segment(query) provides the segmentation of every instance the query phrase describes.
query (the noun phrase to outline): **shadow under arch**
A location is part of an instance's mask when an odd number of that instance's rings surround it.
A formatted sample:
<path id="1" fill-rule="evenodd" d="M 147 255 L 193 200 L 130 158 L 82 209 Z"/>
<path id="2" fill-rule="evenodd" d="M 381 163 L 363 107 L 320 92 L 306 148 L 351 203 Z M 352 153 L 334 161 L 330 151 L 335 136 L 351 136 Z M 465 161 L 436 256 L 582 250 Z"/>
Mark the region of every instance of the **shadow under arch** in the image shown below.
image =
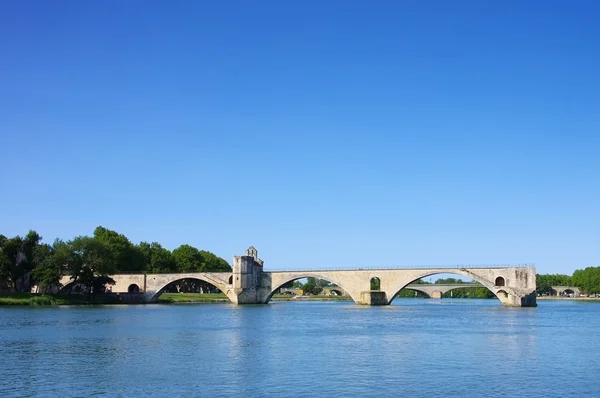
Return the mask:
<path id="1" fill-rule="evenodd" d="M 283 280 L 272 286 L 271 291 L 267 297 L 264 301 L 264 304 L 268 303 L 271 299 L 274 294 L 284 285 L 290 282 L 302 279 L 309 278 L 313 278 L 318 279 L 325 280 L 341 288 L 346 294 L 350 296 L 355 303 L 357 303 L 357 298 L 345 287 L 340 283 L 333 278 L 324 276 L 310 271 L 309 270 L 310 274 L 298 274 L 288 278 L 284 278 Z"/>
<path id="2" fill-rule="evenodd" d="M 70 282 L 62 286 L 57 290 L 57 294 L 83 294 L 87 293 L 87 287 L 79 281 L 70 281 Z M 111 285 L 105 285 L 103 291 L 95 292 L 98 294 L 109 292 L 113 289 Z"/>
<path id="3" fill-rule="evenodd" d="M 496 298 L 504 305 L 504 301 L 508 296 L 508 292 L 510 289 L 502 285 L 500 290 L 496 289 L 494 283 L 481 278 L 474 274 L 462 269 L 447 269 L 449 270 L 430 272 L 423 272 L 423 274 L 418 276 L 407 283 L 404 283 L 400 288 L 394 289 L 394 292 L 387 304 L 391 304 L 398 294 L 409 285 L 418 280 L 430 276 L 444 274 L 453 274 L 463 276 L 472 279 L 481 284 L 481 286 L 486 288 L 493 293 Z M 502 295 L 497 294 L 501 291 Z"/>
<path id="4" fill-rule="evenodd" d="M 152 303 L 157 301 L 160 295 L 164 293 L 170 287 L 179 282 L 187 280 L 191 280 L 203 282 L 216 288 L 226 295 L 228 299 L 232 302 L 234 302 L 230 296 L 231 292 L 230 291 L 225 284 L 220 283 L 214 280 L 208 278 L 204 278 L 196 276 L 183 276 L 169 281 L 163 285 L 151 295 L 148 301 Z"/>

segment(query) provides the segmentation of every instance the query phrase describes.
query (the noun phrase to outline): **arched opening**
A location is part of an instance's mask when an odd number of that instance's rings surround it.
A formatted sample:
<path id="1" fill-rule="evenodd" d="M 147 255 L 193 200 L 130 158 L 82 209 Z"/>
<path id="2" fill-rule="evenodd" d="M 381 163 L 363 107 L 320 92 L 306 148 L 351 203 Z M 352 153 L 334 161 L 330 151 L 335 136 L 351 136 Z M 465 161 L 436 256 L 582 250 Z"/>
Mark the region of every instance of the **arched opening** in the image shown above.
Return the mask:
<path id="1" fill-rule="evenodd" d="M 449 272 L 426 273 L 397 290 L 389 302 L 391 304 L 394 299 L 399 298 L 429 298 L 431 297 L 438 298 L 467 299 L 488 299 L 499 298 L 494 292 L 492 284 L 483 280 L 476 280 L 477 277 L 470 273 L 462 270 L 453 270 Z"/>
<path id="2" fill-rule="evenodd" d="M 136 284 L 130 284 L 128 288 L 128 293 L 132 294 L 136 294 L 140 292 L 140 289 L 138 285 Z"/>
<path id="3" fill-rule="evenodd" d="M 495 286 L 505 286 L 505 279 L 502 277 L 500 276 L 495 279 Z"/>
<path id="4" fill-rule="evenodd" d="M 373 277 L 370 281 L 370 290 L 373 291 L 379 291 L 381 286 L 381 283 L 379 278 L 377 277 Z"/>
<path id="5" fill-rule="evenodd" d="M 575 292 L 571 289 L 565 289 L 562 294 L 563 296 L 568 297 L 573 297 L 575 296 Z"/>
<path id="6" fill-rule="evenodd" d="M 218 302 L 228 302 L 230 301 L 226 294 L 219 288 L 215 285 L 205 280 L 194 278 L 182 278 L 170 282 L 159 290 L 153 297 L 153 301 L 168 303 L 195 303 Z"/>
<path id="7" fill-rule="evenodd" d="M 228 279 L 228 284 L 232 285 L 233 283 L 233 275 L 231 275 Z"/>
<path id="8" fill-rule="evenodd" d="M 272 299 L 284 299 L 289 296 L 286 293 L 291 290 L 295 299 L 305 299 L 311 296 L 329 296 L 327 297 L 335 296 L 335 300 L 354 300 L 351 296 L 347 295 L 347 290 L 341 285 L 335 281 L 313 274 L 312 276 L 298 275 L 285 281 L 274 281 L 271 292 L 264 302 L 267 303 Z"/>

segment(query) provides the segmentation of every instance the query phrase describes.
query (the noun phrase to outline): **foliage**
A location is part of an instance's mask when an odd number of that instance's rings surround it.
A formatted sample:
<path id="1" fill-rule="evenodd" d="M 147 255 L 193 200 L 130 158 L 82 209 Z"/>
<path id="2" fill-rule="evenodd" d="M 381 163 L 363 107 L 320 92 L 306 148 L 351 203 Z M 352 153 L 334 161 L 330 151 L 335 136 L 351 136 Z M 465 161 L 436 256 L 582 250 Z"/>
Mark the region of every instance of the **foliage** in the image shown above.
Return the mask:
<path id="1" fill-rule="evenodd" d="M 116 272 L 131 273 L 143 272 L 146 266 L 144 257 L 138 247 L 132 244 L 127 237 L 112 230 L 107 229 L 99 225 L 94 231 L 93 237 L 98 241 L 103 243 L 111 252 L 111 256 L 113 260 Z"/>
<path id="2" fill-rule="evenodd" d="M 29 305 L 34 306 L 40 306 L 57 305 L 56 301 L 53 297 L 45 295 L 40 295 L 42 296 L 34 296 L 29 299 Z"/>
<path id="3" fill-rule="evenodd" d="M 60 280 L 62 267 L 63 263 L 59 260 L 59 256 L 55 256 L 55 248 L 47 244 L 41 244 L 36 247 L 33 254 L 33 263 L 34 267 L 33 272 L 34 277 L 41 292 L 47 292 L 48 289 L 52 287 L 60 287 Z M 57 245 L 61 243 L 58 241 Z"/>
<path id="4" fill-rule="evenodd" d="M 450 277 L 451 278 L 442 278 L 438 279 L 433 283 L 436 284 L 463 284 L 468 282 L 465 282 L 461 279 L 454 278 Z"/>
<path id="5" fill-rule="evenodd" d="M 192 303 L 211 302 L 218 303 L 225 302 L 229 302 L 229 300 L 225 294 L 221 293 L 163 293 L 159 298 L 159 303 Z"/>
<path id="6" fill-rule="evenodd" d="M 223 259 L 208 251 L 200 250 L 199 253 L 202 259 L 202 268 L 207 272 L 231 272 L 232 268 L 227 261 Z"/>
<path id="7" fill-rule="evenodd" d="M 3 281 L 8 282 L 15 291 L 24 291 L 29 290 L 30 284 L 28 279 L 34 266 L 33 261 L 33 252 L 41 240 L 41 236 L 37 232 L 30 230 L 24 238 L 17 236 L 9 239 L 0 234 L 0 252 L 4 253 L 0 255 L 0 277 Z"/>
<path id="8" fill-rule="evenodd" d="M 223 259 L 218 257 L 212 253 L 207 251 L 201 250 L 187 244 L 184 244 L 173 250 L 172 255 L 178 270 L 184 272 L 224 272 L 231 271 L 230 265 Z"/>
<path id="9" fill-rule="evenodd" d="M 496 298 L 495 294 L 486 287 L 466 287 L 464 288 L 457 288 L 445 293 L 443 296 L 445 298 L 470 298 L 487 299 L 491 299 Z"/>
<path id="10" fill-rule="evenodd" d="M 304 293 L 304 294 L 308 294 L 315 295 L 321 292 L 322 288 L 318 287 L 315 278 L 307 278 L 307 282 L 303 285 L 302 289 Z"/>
<path id="11" fill-rule="evenodd" d="M 168 273 L 177 272 L 177 263 L 169 250 L 162 247 L 159 243 L 155 242 L 149 243 L 145 242 L 141 242 L 138 247 L 139 250 L 144 259 L 146 272 L 151 273 Z"/>
<path id="12" fill-rule="evenodd" d="M 419 291 L 408 289 L 403 289 L 394 297 L 397 298 L 427 298 L 428 296 L 424 293 Z"/>
<path id="13" fill-rule="evenodd" d="M 12 262 L 10 258 L 4 251 L 0 245 L 0 281 L 7 281 L 10 279 L 11 275 L 12 266 Z"/>
<path id="14" fill-rule="evenodd" d="M 582 270 L 576 270 L 573 274 L 572 279 L 572 284 L 578 287 L 582 290 L 588 294 L 596 294 L 600 293 L 600 267 L 588 267 Z"/>
<path id="15" fill-rule="evenodd" d="M 83 285 L 87 288 L 87 292 L 94 294 L 103 292 L 105 284 L 112 284 L 116 283 L 108 275 L 116 273 L 115 257 L 115 253 L 113 249 L 110 245 L 96 238 L 80 236 L 68 242 L 69 251 L 68 262 L 72 281 Z"/>
<path id="16" fill-rule="evenodd" d="M 116 273 L 143 273 L 212 272 L 231 272 L 231 267 L 227 261 L 206 250 L 201 250 L 189 245 L 182 245 L 172 253 L 157 242 L 134 244 L 124 235 L 99 225 L 94 231 L 92 237 L 80 236 L 66 242 L 57 239 L 52 245 L 41 242 L 41 237 L 36 231 L 29 231 L 25 237 L 17 236 L 10 238 L 0 234 L 0 287 L 9 287 L 14 292 L 29 292 L 31 285 L 36 284 L 41 292 L 47 292 L 60 285 L 60 280 L 63 275 L 71 275 L 71 288 L 75 285 L 83 285 L 88 293 L 104 292 L 105 285 L 115 284 L 109 276 Z M 193 291 L 199 288 L 196 282 L 188 281 L 178 285 L 180 289 Z"/>
<path id="17" fill-rule="evenodd" d="M 172 255 L 177 265 L 178 270 L 185 272 L 202 272 L 202 260 L 198 249 L 190 245 L 184 244 L 173 250 Z"/>
<path id="18" fill-rule="evenodd" d="M 572 286 L 573 282 L 571 277 L 567 275 L 557 274 L 538 274 L 536 277 L 536 290 L 538 294 L 551 294 L 551 286 Z"/>

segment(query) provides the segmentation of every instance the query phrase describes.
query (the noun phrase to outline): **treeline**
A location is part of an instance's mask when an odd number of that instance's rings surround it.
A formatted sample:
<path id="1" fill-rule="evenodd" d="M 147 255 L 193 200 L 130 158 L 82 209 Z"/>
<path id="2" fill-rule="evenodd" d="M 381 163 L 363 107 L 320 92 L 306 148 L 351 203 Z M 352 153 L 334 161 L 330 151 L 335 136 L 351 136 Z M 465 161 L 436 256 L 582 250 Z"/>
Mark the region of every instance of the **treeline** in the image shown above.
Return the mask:
<path id="1" fill-rule="evenodd" d="M 578 287 L 583 292 L 590 294 L 596 294 L 600 293 L 600 267 L 588 267 L 584 269 L 574 271 L 572 276 L 560 274 L 538 274 L 536 278 L 536 289 L 538 294 L 550 294 L 552 286 L 571 286 Z"/>
<path id="2" fill-rule="evenodd" d="M 25 237 L 18 236 L 8 238 L 0 234 L 0 288 L 21 292 L 30 291 L 32 286 L 38 286 L 42 293 L 53 287 L 58 286 L 62 276 L 70 275 L 73 282 L 86 286 L 89 292 L 101 292 L 106 284 L 115 284 L 110 275 L 118 273 L 166 273 L 189 272 L 221 272 L 231 271 L 231 266 L 227 261 L 210 252 L 185 244 L 171 251 L 163 247 L 158 242 L 133 244 L 125 235 L 98 225 L 91 236 L 79 236 L 67 241 L 57 239 L 52 244 L 42 243 L 42 237 L 35 231 L 29 231 Z"/>
<path id="3" fill-rule="evenodd" d="M 536 274 L 536 292 L 539 294 L 551 294 L 552 286 L 574 286 L 571 276 L 562 274 Z"/>

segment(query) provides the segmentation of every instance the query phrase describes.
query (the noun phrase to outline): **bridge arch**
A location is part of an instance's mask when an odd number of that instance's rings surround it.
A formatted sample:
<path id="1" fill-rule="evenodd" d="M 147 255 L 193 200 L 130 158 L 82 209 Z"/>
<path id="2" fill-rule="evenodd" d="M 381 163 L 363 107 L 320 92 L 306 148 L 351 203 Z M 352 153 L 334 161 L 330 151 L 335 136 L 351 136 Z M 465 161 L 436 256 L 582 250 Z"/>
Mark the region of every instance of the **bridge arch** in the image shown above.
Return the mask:
<path id="1" fill-rule="evenodd" d="M 167 288 L 175 283 L 185 280 L 194 280 L 203 282 L 213 286 L 218 289 L 227 296 L 230 301 L 235 302 L 233 292 L 229 289 L 228 289 L 226 284 L 204 276 L 196 274 L 194 275 L 179 275 L 175 274 L 172 278 L 168 278 L 166 281 L 158 283 L 157 288 L 153 289 L 153 291 L 149 291 L 148 297 L 148 302 L 156 302 L 159 296 L 164 293 Z"/>
<path id="2" fill-rule="evenodd" d="M 445 270 L 437 270 L 433 271 L 423 270 L 423 273 L 407 283 L 403 283 L 399 288 L 393 288 L 392 292 L 387 293 L 389 299 L 388 304 L 390 304 L 399 293 L 403 289 L 417 280 L 430 276 L 442 274 L 454 274 L 464 276 L 470 279 L 472 279 L 481 284 L 481 287 L 485 287 L 493 293 L 503 305 L 507 301 L 511 289 L 504 285 L 498 286 L 495 284 L 499 278 L 504 282 L 505 281 L 503 277 L 499 277 L 493 281 L 489 281 L 469 271 L 461 269 L 449 269 Z"/>
<path id="3" fill-rule="evenodd" d="M 128 286 L 128 293 L 139 293 L 140 291 L 140 289 L 138 285 L 136 284 L 132 284 Z"/>
<path id="4" fill-rule="evenodd" d="M 358 298 L 357 295 L 348 290 L 337 278 L 334 278 L 317 273 L 314 273 L 314 271 L 309 271 L 305 273 L 291 273 L 287 275 L 281 277 L 276 280 L 272 280 L 271 291 L 263 302 L 265 304 L 269 302 L 274 294 L 284 285 L 290 282 L 302 279 L 309 278 L 313 278 L 318 279 L 325 280 L 335 285 L 343 290 L 348 295 L 352 298 L 356 304 Z M 332 288 L 334 290 L 341 293 L 339 289 Z"/>
<path id="5" fill-rule="evenodd" d="M 375 276 L 370 279 L 370 290 L 375 291 L 379 291 L 381 288 L 381 281 L 379 277 Z"/>

